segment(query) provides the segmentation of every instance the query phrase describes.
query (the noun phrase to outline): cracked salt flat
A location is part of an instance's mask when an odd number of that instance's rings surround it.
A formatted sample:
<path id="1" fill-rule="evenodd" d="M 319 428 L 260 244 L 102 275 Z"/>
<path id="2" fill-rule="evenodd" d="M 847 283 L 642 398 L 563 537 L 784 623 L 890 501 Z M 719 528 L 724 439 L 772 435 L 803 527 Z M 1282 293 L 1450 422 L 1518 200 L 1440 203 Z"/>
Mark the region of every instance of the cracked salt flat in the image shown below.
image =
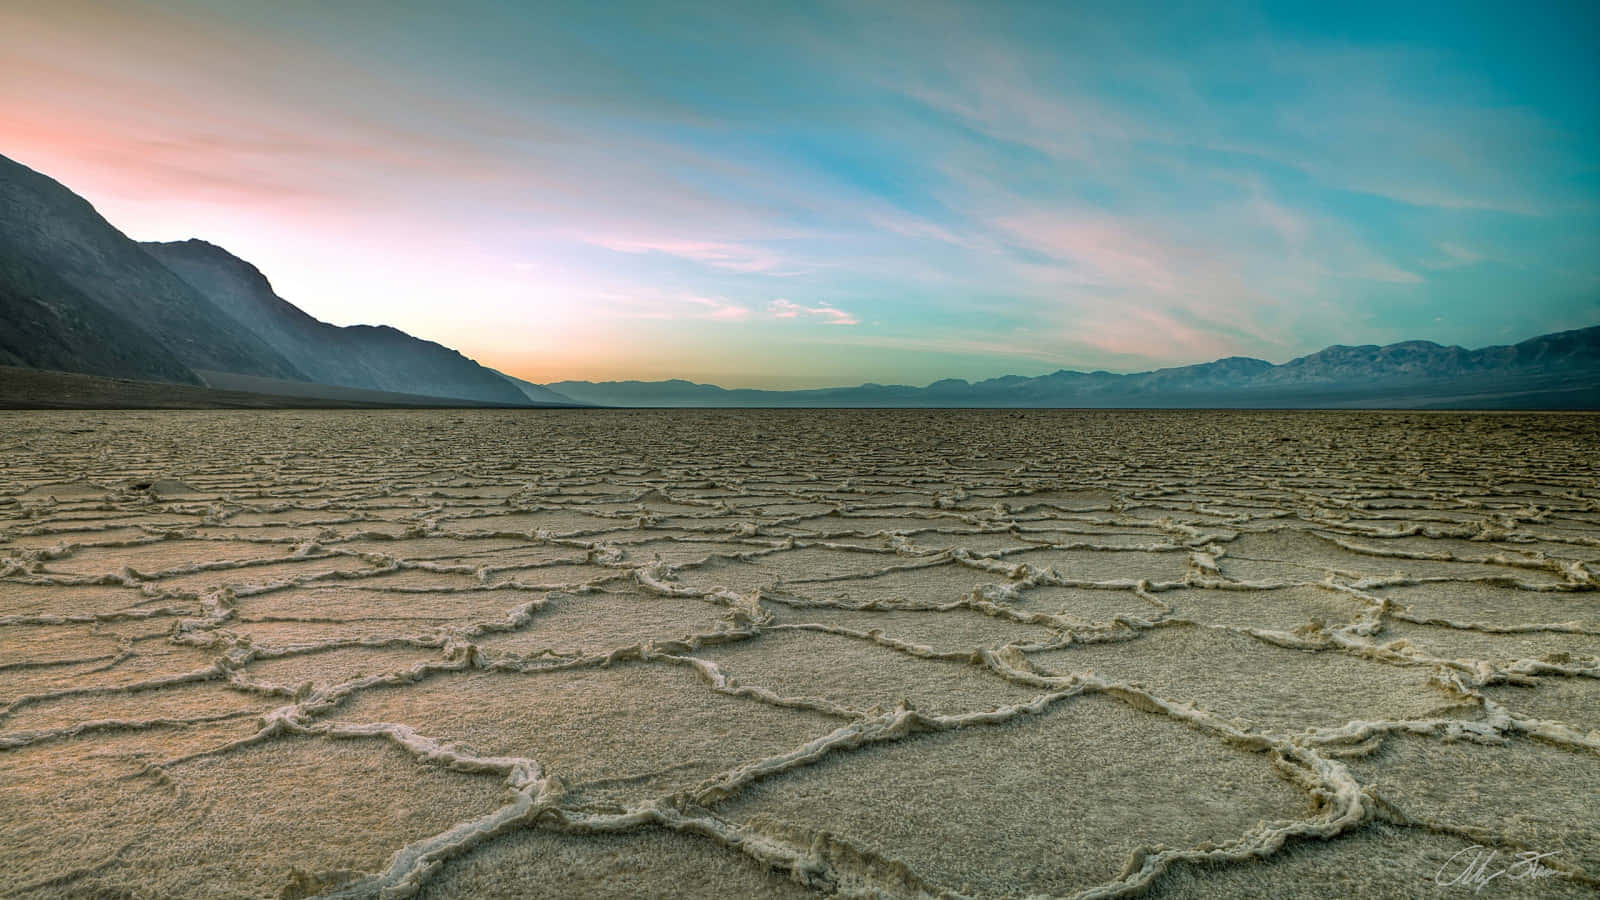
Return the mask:
<path id="1" fill-rule="evenodd" d="M 1419 896 L 1464 848 L 1549 852 L 1550 878 L 1491 882 L 1479 896 L 1582 896 L 1600 887 L 1600 592 L 1600 417 L 1581 415 L 861 411 L 475 412 L 0 413 L 0 865 L 3 896 L 470 896 L 703 895 Z"/>

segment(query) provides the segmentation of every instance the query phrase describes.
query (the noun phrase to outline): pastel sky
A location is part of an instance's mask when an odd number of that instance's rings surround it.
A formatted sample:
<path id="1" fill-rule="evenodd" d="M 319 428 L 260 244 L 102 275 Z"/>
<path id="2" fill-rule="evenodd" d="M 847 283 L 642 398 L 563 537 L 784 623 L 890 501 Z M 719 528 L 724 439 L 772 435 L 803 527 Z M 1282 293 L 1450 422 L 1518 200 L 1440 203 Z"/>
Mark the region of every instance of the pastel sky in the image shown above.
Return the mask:
<path id="1" fill-rule="evenodd" d="M 1109 2 L 577 3 L 389 0 L 8 0 L 0 5 L 0 152 L 61 180 L 137 240 L 206 238 L 259 265 L 283 297 L 329 322 L 386 322 L 533 381 L 680 377 L 732 386 L 794 387 L 1040 374 L 1062 368 L 1132 371 L 1243 354 L 1280 362 L 1327 345 L 1422 338 L 1477 347 L 1600 322 L 1600 8 L 1591 2 L 1222 4 Z"/>

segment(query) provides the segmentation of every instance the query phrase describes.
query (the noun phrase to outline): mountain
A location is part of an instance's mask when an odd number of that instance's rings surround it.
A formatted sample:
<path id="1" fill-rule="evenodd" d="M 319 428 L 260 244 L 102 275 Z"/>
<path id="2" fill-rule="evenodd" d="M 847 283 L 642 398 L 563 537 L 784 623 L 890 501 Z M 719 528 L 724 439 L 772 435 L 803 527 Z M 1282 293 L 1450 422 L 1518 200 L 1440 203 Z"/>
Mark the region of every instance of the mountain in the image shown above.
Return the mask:
<path id="1" fill-rule="evenodd" d="M 276 295 L 262 273 L 250 264 L 203 240 L 141 245 L 129 239 L 65 186 L 8 158 L 0 157 L 0 323 L 0 365 L 343 402 L 414 404 L 431 398 L 510 406 L 572 404 L 541 387 L 516 383 L 451 349 L 386 326 L 334 326 L 318 320 Z M 387 397 L 363 395 L 360 391 L 383 392 Z"/>
<path id="2" fill-rule="evenodd" d="M 256 267 L 221 248 L 201 240 L 142 244 L 143 249 L 292 363 L 312 381 L 340 386 L 511 404 L 527 403 L 528 396 L 501 374 L 435 342 L 419 339 L 392 327 L 360 325 L 340 327 L 320 321 L 275 294 L 269 281 Z M 546 402 L 570 402 L 555 398 Z"/>
<path id="3" fill-rule="evenodd" d="M 615 403 L 632 406 L 759 405 L 798 405 L 782 402 L 787 398 L 792 399 L 813 393 L 808 391 L 768 391 L 748 389 L 728 389 L 713 385 L 692 383 L 682 379 L 648 382 L 634 380 L 613 382 L 561 381 L 542 386 L 578 402 L 605 405 Z"/>
<path id="4" fill-rule="evenodd" d="M 1516 344 L 1472 349 L 1413 340 L 1384 346 L 1333 346 L 1278 366 L 1260 359 L 1232 357 L 1202 364 L 1129 374 L 1063 370 L 1036 377 L 1011 375 L 978 382 L 947 378 L 924 387 L 869 384 L 853 387 L 795 391 L 731 389 L 679 380 L 652 382 L 558 382 L 546 386 L 575 401 L 614 406 L 913 407 L 1264 408 L 1600 408 L 1600 325 L 1589 328 L 1544 335 Z"/>
<path id="5" fill-rule="evenodd" d="M 289 360 L 249 332 L 106 221 L 86 201 L 52 179 L 0 155 L 0 319 L 7 325 L 0 333 L 0 363 L 126 377 L 198 384 L 197 368 L 220 369 L 269 378 L 300 379 L 306 377 Z"/>
<path id="6" fill-rule="evenodd" d="M 516 386 L 531 402 L 579 405 L 573 400 L 544 386 L 502 373 L 497 373 Z"/>

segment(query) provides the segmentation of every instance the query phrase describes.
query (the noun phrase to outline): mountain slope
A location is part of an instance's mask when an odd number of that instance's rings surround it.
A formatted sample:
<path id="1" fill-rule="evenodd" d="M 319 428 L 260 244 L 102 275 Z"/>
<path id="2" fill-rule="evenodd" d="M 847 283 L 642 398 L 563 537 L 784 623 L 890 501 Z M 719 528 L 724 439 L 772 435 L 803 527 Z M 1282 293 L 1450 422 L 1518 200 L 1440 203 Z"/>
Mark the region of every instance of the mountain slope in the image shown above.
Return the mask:
<path id="1" fill-rule="evenodd" d="M 855 387 L 796 391 L 733 390 L 679 380 L 655 382 L 558 382 L 546 386 L 579 402 L 626 406 L 914 406 L 1149 408 L 1174 407 L 1457 407 L 1475 404 L 1482 408 L 1600 408 L 1600 326 L 1539 336 L 1517 344 L 1471 350 L 1412 340 L 1386 346 L 1334 346 L 1277 366 L 1260 359 L 1233 357 L 1196 365 L 1129 374 L 1062 370 L 1038 377 L 1009 376 L 972 383 L 951 378 L 923 387 L 868 384 Z"/>
<path id="2" fill-rule="evenodd" d="M 576 404 L 574 400 L 544 386 L 508 375 L 504 373 L 498 373 L 513 384 L 532 402 L 542 403 Z"/>
<path id="3" fill-rule="evenodd" d="M 5 360 L 30 366 L 195 383 L 194 368 L 212 368 L 266 377 L 295 379 L 305 377 L 292 363 L 250 333 L 101 217 L 89 203 L 52 179 L 0 155 L 0 312 L 7 324 L 20 323 L 4 341 Z"/>
<path id="4" fill-rule="evenodd" d="M 331 385 L 510 404 L 522 403 L 528 399 L 524 392 L 501 375 L 440 344 L 420 339 L 388 326 L 336 326 L 322 322 L 276 295 L 266 277 L 254 266 L 217 246 L 198 240 L 143 244 L 145 250 L 295 365 L 310 380 Z"/>
<path id="5" fill-rule="evenodd" d="M 181 383 L 200 383 L 193 371 L 143 329 L 99 305 L 63 279 L 36 263 L 9 253 L 8 243 L 0 239 L 0 322 L 0 365 L 22 366 L 51 370 L 75 370 L 89 374 L 139 378 Z"/>

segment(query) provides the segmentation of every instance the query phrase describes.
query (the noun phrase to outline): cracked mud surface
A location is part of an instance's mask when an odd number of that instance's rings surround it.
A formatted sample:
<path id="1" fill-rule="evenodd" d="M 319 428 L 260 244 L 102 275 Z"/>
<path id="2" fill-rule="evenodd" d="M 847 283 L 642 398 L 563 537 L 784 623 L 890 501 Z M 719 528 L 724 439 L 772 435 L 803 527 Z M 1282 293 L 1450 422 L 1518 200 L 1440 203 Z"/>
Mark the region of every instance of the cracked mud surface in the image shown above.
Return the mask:
<path id="1" fill-rule="evenodd" d="M 1474 885 L 1436 885 L 1492 852 L 1485 875 L 1536 852 L 1543 877 L 1490 879 L 1478 896 L 1593 896 L 1600 877 L 1600 416 L 1371 413 L 975 411 L 0 412 L 0 873 L 0 896 L 1155 896 L 1403 897 L 1470 893 Z"/>

